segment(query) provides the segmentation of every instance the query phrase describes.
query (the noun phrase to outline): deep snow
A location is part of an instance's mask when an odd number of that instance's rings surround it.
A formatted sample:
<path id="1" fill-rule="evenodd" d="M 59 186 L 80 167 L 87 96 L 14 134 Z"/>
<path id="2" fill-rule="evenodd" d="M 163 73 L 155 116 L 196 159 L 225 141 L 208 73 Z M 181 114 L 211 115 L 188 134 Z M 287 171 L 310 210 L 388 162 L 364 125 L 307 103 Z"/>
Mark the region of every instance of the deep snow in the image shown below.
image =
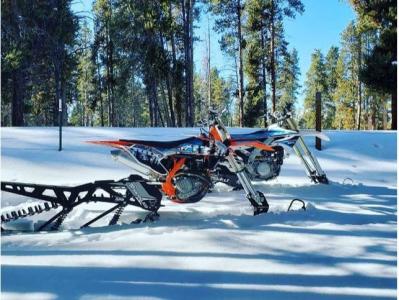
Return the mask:
<path id="1" fill-rule="evenodd" d="M 135 209 L 127 211 L 121 219 L 125 224 L 115 226 L 72 230 L 86 216 L 102 211 L 107 206 L 89 205 L 74 212 L 65 222 L 64 230 L 56 233 L 24 233 L 2 236 L 2 299 L 199 299 L 293 299 L 396 299 L 396 231 L 397 208 L 396 132 L 363 132 L 327 131 L 331 141 L 323 144 L 325 150 L 318 152 L 313 147 L 313 138 L 306 139 L 331 181 L 331 185 L 315 185 L 309 182 L 297 157 L 293 153 L 285 160 L 281 174 L 276 180 L 256 185 L 267 196 L 271 213 L 254 217 L 242 191 L 232 192 L 222 186 L 199 203 L 188 205 L 179 205 L 164 199 L 160 221 L 151 224 L 127 225 L 143 213 Z M 179 138 L 197 134 L 199 129 L 130 129 L 68 128 L 64 129 L 64 151 L 57 152 L 57 128 L 1 128 L 2 155 L 1 180 L 55 184 L 77 184 L 100 179 L 119 179 L 129 175 L 129 169 L 110 159 L 109 149 L 85 143 L 86 140 L 133 138 L 164 140 Z M 308 211 L 285 212 L 291 198 L 303 198 L 308 204 Z M 2 192 L 2 209 L 27 200 Z"/>

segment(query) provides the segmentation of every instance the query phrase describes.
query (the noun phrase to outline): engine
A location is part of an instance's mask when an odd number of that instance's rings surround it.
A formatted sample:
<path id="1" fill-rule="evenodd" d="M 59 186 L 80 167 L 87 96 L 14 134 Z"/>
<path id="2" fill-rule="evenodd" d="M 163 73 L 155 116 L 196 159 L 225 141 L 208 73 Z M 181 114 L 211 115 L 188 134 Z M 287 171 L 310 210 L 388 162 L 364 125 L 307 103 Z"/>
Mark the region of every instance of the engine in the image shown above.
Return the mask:
<path id="1" fill-rule="evenodd" d="M 281 146 L 273 146 L 275 152 L 260 150 L 256 149 L 252 151 L 248 159 L 246 169 L 252 180 L 260 180 L 264 181 L 272 179 L 278 176 L 280 172 L 281 166 L 283 164 L 284 152 L 284 148 Z"/>
<path id="2" fill-rule="evenodd" d="M 211 182 L 208 177 L 202 174 L 198 174 L 185 171 L 180 171 L 173 178 L 176 195 L 175 193 L 175 198 L 171 200 L 181 203 L 194 203 L 200 201 L 205 195 L 208 191 L 211 185 Z"/>

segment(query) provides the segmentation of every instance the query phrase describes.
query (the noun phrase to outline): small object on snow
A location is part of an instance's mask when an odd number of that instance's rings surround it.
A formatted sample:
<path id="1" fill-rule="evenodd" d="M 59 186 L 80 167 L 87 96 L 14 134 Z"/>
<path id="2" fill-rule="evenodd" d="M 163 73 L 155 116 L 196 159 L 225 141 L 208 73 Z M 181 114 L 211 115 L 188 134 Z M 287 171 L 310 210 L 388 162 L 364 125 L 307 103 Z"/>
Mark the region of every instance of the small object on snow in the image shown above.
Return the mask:
<path id="1" fill-rule="evenodd" d="M 300 202 L 302 203 L 302 207 L 301 207 L 305 212 L 306 210 L 306 206 L 304 201 L 300 199 L 296 198 L 291 201 L 289 206 L 287 212 L 289 212 L 294 202 Z"/>
<path id="2" fill-rule="evenodd" d="M 348 184 L 349 181 L 352 186 L 354 184 L 354 180 L 352 178 L 348 177 L 344 179 L 342 184 L 344 185 Z"/>

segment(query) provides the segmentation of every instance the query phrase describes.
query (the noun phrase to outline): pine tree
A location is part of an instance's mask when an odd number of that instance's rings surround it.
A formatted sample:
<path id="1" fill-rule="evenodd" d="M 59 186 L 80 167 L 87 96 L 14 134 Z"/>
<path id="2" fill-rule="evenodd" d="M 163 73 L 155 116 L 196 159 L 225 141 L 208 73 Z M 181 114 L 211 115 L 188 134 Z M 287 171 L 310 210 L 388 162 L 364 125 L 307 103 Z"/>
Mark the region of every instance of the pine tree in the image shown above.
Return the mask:
<path id="1" fill-rule="evenodd" d="M 315 128 L 315 98 L 316 92 L 321 92 L 322 98 L 322 125 L 324 129 L 326 126 L 325 118 L 326 114 L 324 113 L 326 110 L 325 103 L 325 99 L 327 92 L 327 78 L 325 64 L 325 59 L 319 48 L 312 53 L 311 58 L 311 64 L 309 69 L 306 75 L 305 88 L 304 111 L 303 120 L 304 125 L 308 128 Z"/>
<path id="2" fill-rule="evenodd" d="M 361 53 L 361 38 L 357 30 L 355 23 L 351 22 L 344 31 L 341 36 L 341 42 L 342 46 L 337 63 L 337 87 L 335 91 L 334 99 L 336 106 L 336 117 L 334 123 L 335 126 L 339 128 L 351 129 L 360 128 L 360 111 L 362 95 L 360 77 L 359 79 L 361 65 L 359 59 L 359 53 Z"/>
<path id="3" fill-rule="evenodd" d="M 61 99 L 64 114 L 62 121 L 66 120 L 66 96 L 71 93 L 70 89 L 74 88 L 69 83 L 73 75 L 75 38 L 78 27 L 77 17 L 71 12 L 71 0 L 62 0 L 58 1 L 2 1 L 2 102 L 3 108 L 8 106 L 11 110 L 11 120 L 7 120 L 3 114 L 2 123 L 6 122 L 11 125 L 16 126 L 35 124 L 56 125 L 59 117 L 58 106 Z"/>
<path id="4" fill-rule="evenodd" d="M 215 25 L 215 31 L 223 34 L 220 43 L 221 49 L 235 60 L 238 66 L 238 94 L 239 122 L 240 127 L 243 127 L 244 111 L 244 77 L 243 54 L 246 44 L 243 35 L 243 8 L 242 0 L 210 0 L 210 11 L 216 16 Z"/>
<path id="5" fill-rule="evenodd" d="M 339 54 L 339 47 L 332 46 L 329 50 L 326 56 L 325 62 L 325 66 L 327 79 L 327 93 L 324 99 L 326 108 L 325 113 L 326 113 L 325 120 L 326 123 L 325 128 L 334 128 L 334 121 L 336 110 L 334 99 L 334 95 L 337 87 L 337 65 Z"/>
<path id="6" fill-rule="evenodd" d="M 276 100 L 277 68 L 277 61 L 276 57 L 277 53 L 276 51 L 278 43 L 275 42 L 278 37 L 278 32 L 277 28 L 282 24 L 284 17 L 295 18 L 296 14 L 304 12 L 304 7 L 301 0 L 268 0 L 267 4 L 269 11 L 268 16 L 269 20 L 270 44 L 270 64 L 271 86 L 272 108 L 273 113 L 276 109 Z"/>
<path id="7" fill-rule="evenodd" d="M 77 97 L 73 113 L 75 117 L 71 121 L 72 124 L 83 126 L 89 126 L 94 124 L 94 112 L 95 102 L 94 98 L 95 92 L 94 80 L 95 68 L 92 59 L 91 42 L 92 44 L 92 33 L 88 25 L 87 21 L 84 21 L 81 27 L 78 39 L 78 43 L 81 47 L 81 50 L 78 55 L 77 76 Z"/>
<path id="8" fill-rule="evenodd" d="M 255 122 L 251 118 L 258 119 L 258 115 L 267 113 L 267 85 L 270 85 L 270 94 L 272 105 L 271 110 L 273 111 L 283 106 L 278 104 L 277 98 L 285 91 L 279 91 L 282 87 L 279 76 L 282 65 L 287 57 L 287 43 L 284 36 L 284 18 L 294 18 L 297 13 L 302 13 L 304 10 L 303 4 L 299 1 L 252 0 L 246 2 L 247 20 L 245 30 L 247 45 L 247 50 L 245 54 L 246 70 L 248 77 L 246 108 L 248 110 L 246 120 L 252 124 Z M 264 120 L 266 126 L 266 117 Z M 255 116 L 253 112 L 257 112 Z"/>
<path id="9" fill-rule="evenodd" d="M 370 53 L 366 53 L 364 61 L 364 66 L 361 71 L 361 80 L 376 92 L 391 93 L 392 129 L 397 130 L 397 65 L 392 64 L 397 61 L 397 0 L 371 1 L 349 0 L 356 11 L 358 16 L 360 31 L 364 33 L 373 32 L 377 34 L 377 41 L 372 45 Z"/>
<path id="10" fill-rule="evenodd" d="M 293 109 L 298 95 L 300 86 L 299 82 L 299 78 L 300 74 L 298 53 L 296 49 L 294 49 L 285 55 L 282 62 L 278 72 L 278 81 L 277 83 L 278 99 L 276 107 L 277 111 L 283 112 L 285 108 L 289 108 Z"/>

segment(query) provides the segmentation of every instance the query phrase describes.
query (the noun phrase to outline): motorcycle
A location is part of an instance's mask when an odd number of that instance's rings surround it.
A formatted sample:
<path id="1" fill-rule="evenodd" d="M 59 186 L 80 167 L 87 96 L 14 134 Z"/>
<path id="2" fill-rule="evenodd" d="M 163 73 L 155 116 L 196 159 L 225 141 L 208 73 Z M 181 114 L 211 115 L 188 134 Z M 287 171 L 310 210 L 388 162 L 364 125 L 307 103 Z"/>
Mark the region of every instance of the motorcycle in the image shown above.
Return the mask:
<path id="1" fill-rule="evenodd" d="M 245 160 L 242 153 L 246 153 L 250 150 L 257 149 L 263 153 L 270 152 L 273 157 L 279 156 L 281 152 L 280 146 L 271 146 L 257 140 L 242 138 L 238 140 L 233 139 L 222 122 L 219 113 L 214 110 L 210 110 L 209 127 L 207 132 L 195 137 L 189 137 L 184 139 L 166 142 L 123 139 L 116 141 L 92 141 L 91 143 L 110 146 L 118 149 L 111 151 L 112 157 L 116 160 L 130 167 L 134 173 L 152 184 L 160 186 L 160 190 L 171 200 L 180 203 L 192 203 L 200 201 L 209 191 L 218 175 L 237 178 L 236 182 L 244 189 L 247 198 L 253 207 L 255 215 L 267 212 L 269 207 L 268 203 L 263 193 L 254 189 L 247 171 Z"/>
<path id="2" fill-rule="evenodd" d="M 268 212 L 269 205 L 263 193 L 254 189 L 251 181 L 268 180 L 279 175 L 284 156 L 284 147 L 291 146 L 302 160 L 311 179 L 316 182 L 328 183 L 327 178 L 314 157 L 304 143 L 303 136 L 310 134 L 326 139 L 321 133 L 306 133 L 299 131 L 290 114 L 275 115 L 277 122 L 266 129 L 246 134 L 230 134 L 223 124 L 219 113 L 211 109 L 206 127 L 202 128 L 200 136 L 194 136 L 179 140 L 163 142 L 125 139 L 114 141 L 89 141 L 91 143 L 109 146 L 117 149 L 111 151 L 112 157 L 131 168 L 133 174 L 120 180 L 101 180 L 76 186 L 64 186 L 10 182 L 2 181 L 0 190 L 40 200 L 35 203 L 28 203 L 22 208 L 10 210 L 1 213 L 2 224 L 53 210 L 59 211 L 36 230 L 57 230 L 71 211 L 76 207 L 89 202 L 113 204 L 111 208 L 83 224 L 81 228 L 89 226 L 112 213 L 113 217 L 109 221 L 109 225 L 116 225 L 125 207 L 130 205 L 149 211 L 144 220 L 138 219 L 132 223 L 152 221 L 159 217 L 158 211 L 161 206 L 162 195 L 166 195 L 170 200 L 180 203 L 192 203 L 200 201 L 210 190 L 216 182 L 223 182 L 237 189 L 244 189 L 247 198 L 253 208 L 254 215 Z M 305 210 L 305 203 L 299 199 L 293 199 L 288 209 L 289 211 L 295 201 L 301 202 Z M 282 122 L 287 122 L 291 129 L 285 129 L 280 126 Z"/>
<path id="3" fill-rule="evenodd" d="M 242 140 L 247 141 L 251 140 L 255 141 L 259 141 L 267 145 L 273 146 L 276 151 L 275 153 L 265 152 L 256 148 L 250 149 L 250 151 L 242 154 L 244 158 L 248 174 L 253 181 L 266 181 L 274 178 L 279 175 L 283 161 L 285 148 L 292 148 L 301 161 L 305 168 L 306 173 L 313 183 L 317 183 L 328 184 L 328 179 L 325 173 L 321 167 L 317 159 L 308 148 L 304 140 L 304 136 L 312 136 L 317 137 L 325 141 L 329 141 L 329 139 L 325 134 L 315 131 L 301 131 L 299 128 L 290 111 L 286 109 L 283 113 L 276 112 L 268 118 L 275 121 L 265 129 L 246 134 L 232 134 L 231 138 L 238 142 Z"/>

